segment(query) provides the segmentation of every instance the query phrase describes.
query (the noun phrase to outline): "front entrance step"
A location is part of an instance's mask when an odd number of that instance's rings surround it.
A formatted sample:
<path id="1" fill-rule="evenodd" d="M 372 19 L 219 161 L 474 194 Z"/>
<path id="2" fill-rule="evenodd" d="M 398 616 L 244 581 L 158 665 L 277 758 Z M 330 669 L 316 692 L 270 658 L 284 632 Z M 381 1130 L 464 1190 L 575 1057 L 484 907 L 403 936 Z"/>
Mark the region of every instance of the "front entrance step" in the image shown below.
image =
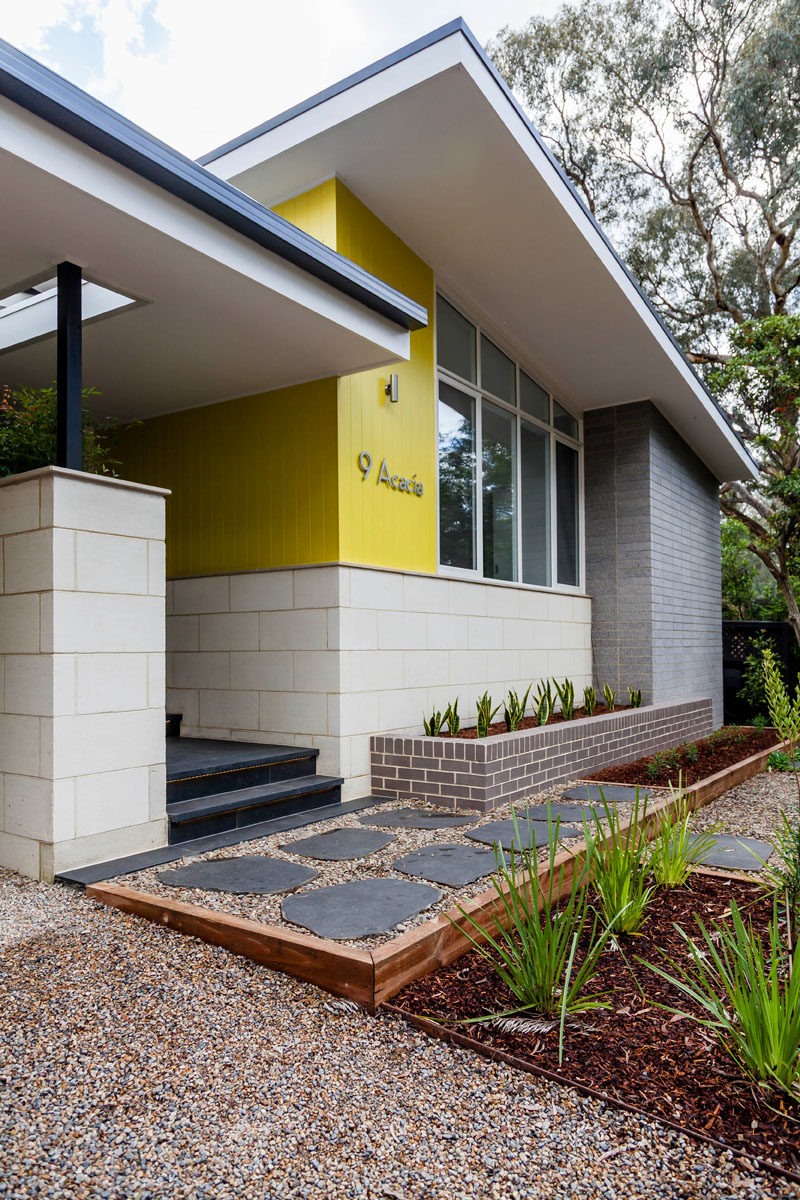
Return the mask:
<path id="1" fill-rule="evenodd" d="M 314 775 L 319 751 L 313 748 L 295 747 L 194 738 L 169 738 L 166 745 L 167 779 L 167 804 L 263 785 Z"/>
<path id="2" fill-rule="evenodd" d="M 305 776 L 189 798 L 167 803 L 169 844 L 177 844 L 228 830 L 251 826 L 271 818 L 340 804 L 342 779 L 310 774 Z"/>

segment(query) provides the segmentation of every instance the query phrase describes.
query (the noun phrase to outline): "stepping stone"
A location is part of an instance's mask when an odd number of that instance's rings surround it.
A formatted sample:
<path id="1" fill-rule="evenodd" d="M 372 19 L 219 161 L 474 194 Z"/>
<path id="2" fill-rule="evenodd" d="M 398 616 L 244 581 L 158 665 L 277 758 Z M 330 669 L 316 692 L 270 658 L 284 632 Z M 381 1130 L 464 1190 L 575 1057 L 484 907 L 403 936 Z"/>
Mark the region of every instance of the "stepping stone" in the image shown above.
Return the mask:
<path id="1" fill-rule="evenodd" d="M 517 825 L 523 845 L 517 842 L 513 820 L 508 819 L 488 823 L 467 832 L 467 836 L 472 840 L 491 845 L 498 843 L 506 850 L 510 850 L 513 845 L 516 850 L 533 848 L 534 841 L 539 849 L 548 845 L 548 822 L 517 819 Z M 559 840 L 582 836 L 584 830 L 568 825 L 561 825 L 559 831 Z"/>
<path id="2" fill-rule="evenodd" d="M 353 939 L 385 933 L 438 901 L 442 895 L 441 890 L 422 884 L 390 879 L 370 879 L 351 882 L 312 890 L 287 897 L 282 904 L 282 913 L 285 920 L 309 929 L 318 936 L 336 940 Z"/>
<path id="3" fill-rule="evenodd" d="M 491 874 L 496 868 L 495 851 L 462 844 L 438 844 L 419 849 L 396 860 L 393 866 L 404 873 L 437 883 L 455 887 L 463 886 Z"/>
<path id="4" fill-rule="evenodd" d="M 602 809 L 603 802 L 600 793 L 601 788 L 609 806 L 616 804 L 634 803 L 636 791 L 635 786 L 612 784 L 584 784 L 562 793 L 567 800 L 587 802 L 597 806 Z M 647 788 L 639 787 L 640 804 L 648 794 Z"/>
<path id="5" fill-rule="evenodd" d="M 762 869 L 762 860 L 766 863 L 773 852 L 774 847 L 770 844 L 756 839 L 729 835 L 717 835 L 715 845 L 707 851 L 701 860 L 702 865 L 724 868 L 735 870 L 758 871 Z"/>
<path id="6" fill-rule="evenodd" d="M 369 830 L 345 827 L 282 845 L 282 849 L 288 852 L 325 861 L 341 861 L 362 858 L 382 849 L 393 841 L 392 836 Z"/>
<path id="7" fill-rule="evenodd" d="M 556 819 L 560 816 L 562 822 L 575 822 L 582 826 L 584 814 L 588 820 L 592 819 L 591 807 L 578 804 L 566 804 L 558 802 L 550 804 L 551 819 L 554 824 Z M 527 807 L 523 811 L 526 819 L 547 823 L 548 806 L 544 804 Z"/>
<path id="8" fill-rule="evenodd" d="M 474 816 L 454 816 L 428 812 L 412 808 L 405 808 L 379 813 L 373 816 L 364 816 L 359 818 L 359 822 L 363 825 L 374 826 L 381 828 L 408 828 L 430 830 L 455 827 L 467 824 L 474 820 Z"/>
<path id="9" fill-rule="evenodd" d="M 317 877 L 317 872 L 310 868 L 280 859 L 254 855 L 202 861 L 158 873 L 158 879 L 169 886 L 217 891 L 235 894 L 272 894 L 285 891 L 291 891 Z"/>

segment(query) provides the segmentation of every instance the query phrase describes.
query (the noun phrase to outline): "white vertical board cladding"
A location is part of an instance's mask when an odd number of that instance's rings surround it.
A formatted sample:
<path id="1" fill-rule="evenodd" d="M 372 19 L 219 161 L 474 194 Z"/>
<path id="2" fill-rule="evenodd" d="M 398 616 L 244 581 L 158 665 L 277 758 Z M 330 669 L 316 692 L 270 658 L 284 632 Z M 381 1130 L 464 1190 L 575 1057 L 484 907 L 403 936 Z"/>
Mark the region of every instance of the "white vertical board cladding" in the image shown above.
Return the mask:
<path id="1" fill-rule="evenodd" d="M 549 676 L 572 677 L 578 692 L 591 680 L 591 603 L 588 597 L 505 585 L 335 564 L 326 566 L 180 579 L 167 583 L 167 709 L 182 713 L 184 734 L 317 747 L 319 772 L 345 778 L 344 798 L 368 795 L 371 789 L 369 739 L 373 733 L 422 733 L 423 716 L 457 698 L 463 721 L 475 720 L 475 698 L 488 689 L 498 703 L 510 687 L 526 689 L 530 682 Z"/>
<path id="2" fill-rule="evenodd" d="M 0 480 L 0 537 L 3 569 L 0 596 L 0 787 L 0 864 L 35 878 L 50 879 L 60 871 L 148 849 L 166 842 L 164 709 L 165 695 L 165 644 L 164 490 L 107 478 L 50 467 Z"/>

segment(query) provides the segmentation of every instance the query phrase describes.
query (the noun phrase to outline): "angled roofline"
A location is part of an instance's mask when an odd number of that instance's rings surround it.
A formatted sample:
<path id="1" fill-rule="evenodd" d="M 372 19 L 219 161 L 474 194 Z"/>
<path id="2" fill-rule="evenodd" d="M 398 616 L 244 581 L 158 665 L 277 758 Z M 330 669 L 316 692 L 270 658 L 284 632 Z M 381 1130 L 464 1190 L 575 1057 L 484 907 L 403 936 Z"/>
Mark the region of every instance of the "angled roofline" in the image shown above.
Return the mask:
<path id="1" fill-rule="evenodd" d="M 488 55 L 462 17 L 458 17 L 427 34 L 365 67 L 199 158 L 198 162 L 205 164 L 212 162 L 405 60 L 456 33 L 463 35 L 507 100 L 524 123 L 536 143 L 629 280 L 669 341 L 678 351 L 704 395 L 724 421 L 753 470 L 759 475 L 761 468 L 739 436 L 728 415 L 694 369 L 674 334 L 635 278 L 593 213 L 587 208 L 568 176 Z"/>
<path id="2" fill-rule="evenodd" d="M 298 228 L 191 159 L 178 152 L 0 38 L 0 95 L 11 101 L 183 201 L 405 329 L 414 330 L 428 325 L 427 309 Z"/>

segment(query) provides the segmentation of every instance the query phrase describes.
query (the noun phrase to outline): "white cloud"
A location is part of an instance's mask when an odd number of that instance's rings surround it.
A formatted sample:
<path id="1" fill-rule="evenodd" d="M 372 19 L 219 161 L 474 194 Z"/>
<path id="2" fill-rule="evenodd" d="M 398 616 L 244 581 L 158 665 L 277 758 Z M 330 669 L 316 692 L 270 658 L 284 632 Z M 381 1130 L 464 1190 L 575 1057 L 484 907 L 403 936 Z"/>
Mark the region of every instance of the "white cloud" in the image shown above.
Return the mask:
<path id="1" fill-rule="evenodd" d="M 381 0 L 275 0 L 146 0 L 32 0 L 19 4 L 3 0 L 3 36 L 185 153 L 198 155 L 456 16 L 452 0 L 407 0 L 400 6 Z M 534 11 L 554 11 L 557 0 L 467 0 L 460 5 L 462 15 L 483 43 L 504 24 L 519 25 Z"/>

